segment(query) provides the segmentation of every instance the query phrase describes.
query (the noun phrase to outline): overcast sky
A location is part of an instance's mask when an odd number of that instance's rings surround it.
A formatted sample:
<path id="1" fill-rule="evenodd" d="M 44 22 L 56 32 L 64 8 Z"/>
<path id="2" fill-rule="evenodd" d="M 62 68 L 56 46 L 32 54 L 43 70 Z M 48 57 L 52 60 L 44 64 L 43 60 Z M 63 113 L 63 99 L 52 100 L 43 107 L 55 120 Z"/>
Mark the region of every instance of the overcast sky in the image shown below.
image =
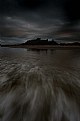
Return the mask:
<path id="1" fill-rule="evenodd" d="M 79 22 L 80 16 L 79 10 L 80 12 L 79 1 L 77 0 L 0 0 L 0 40 L 5 43 L 9 42 L 10 43 L 14 43 L 20 42 L 20 43 L 25 41 L 29 39 L 38 38 L 36 37 L 47 38 L 54 38 L 56 30 L 57 31 L 61 31 L 59 30 L 65 27 L 63 26 L 67 26 L 71 27 L 78 24 L 76 23 Z"/>

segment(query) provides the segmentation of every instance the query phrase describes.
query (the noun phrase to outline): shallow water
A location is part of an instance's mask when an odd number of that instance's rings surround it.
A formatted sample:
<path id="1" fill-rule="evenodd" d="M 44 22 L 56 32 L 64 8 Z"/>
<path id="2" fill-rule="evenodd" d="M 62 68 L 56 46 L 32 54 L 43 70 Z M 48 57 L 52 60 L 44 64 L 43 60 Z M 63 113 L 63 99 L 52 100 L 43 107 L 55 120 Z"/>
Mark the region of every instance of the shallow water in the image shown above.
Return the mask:
<path id="1" fill-rule="evenodd" d="M 5 48 L 0 48 L 0 121 L 80 121 L 80 49 L 73 49 L 67 50 L 69 49 L 59 50 L 55 49 L 51 51 L 50 50 L 46 51 L 33 51 L 25 49 Z"/>

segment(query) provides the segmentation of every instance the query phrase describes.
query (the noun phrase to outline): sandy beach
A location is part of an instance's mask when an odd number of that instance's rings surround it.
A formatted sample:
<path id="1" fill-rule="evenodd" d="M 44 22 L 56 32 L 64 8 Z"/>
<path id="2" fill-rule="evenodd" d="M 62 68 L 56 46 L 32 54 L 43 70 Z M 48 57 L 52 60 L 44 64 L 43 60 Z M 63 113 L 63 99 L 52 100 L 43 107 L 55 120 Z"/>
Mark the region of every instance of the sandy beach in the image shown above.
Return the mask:
<path id="1" fill-rule="evenodd" d="M 58 49 L 79 49 L 80 47 L 80 46 L 75 46 L 77 45 L 73 46 L 69 46 L 63 45 L 65 46 L 57 45 L 5 45 L 3 46 L 3 45 L 0 47 L 5 47 L 16 48 L 24 48 L 36 50 L 46 50 L 51 49 L 49 50 Z"/>

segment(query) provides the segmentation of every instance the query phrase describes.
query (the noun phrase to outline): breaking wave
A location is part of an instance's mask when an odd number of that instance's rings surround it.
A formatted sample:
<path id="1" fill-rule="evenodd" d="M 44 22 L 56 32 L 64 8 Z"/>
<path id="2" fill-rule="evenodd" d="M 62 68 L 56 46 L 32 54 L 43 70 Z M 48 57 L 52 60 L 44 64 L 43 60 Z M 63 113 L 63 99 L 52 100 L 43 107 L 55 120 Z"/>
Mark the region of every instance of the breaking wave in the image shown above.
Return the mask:
<path id="1" fill-rule="evenodd" d="M 52 69 L 50 73 L 47 73 L 46 69 L 43 70 L 41 67 L 37 66 L 34 67 L 29 69 L 25 65 L 21 64 L 23 65 L 13 66 L 10 71 L 9 69 L 6 73 L 6 70 L 2 70 L 5 71 L 5 73 L 0 78 L 0 121 L 80 121 L 80 81 L 77 75 L 68 71 L 61 70 L 58 68 L 57 67 Z"/>

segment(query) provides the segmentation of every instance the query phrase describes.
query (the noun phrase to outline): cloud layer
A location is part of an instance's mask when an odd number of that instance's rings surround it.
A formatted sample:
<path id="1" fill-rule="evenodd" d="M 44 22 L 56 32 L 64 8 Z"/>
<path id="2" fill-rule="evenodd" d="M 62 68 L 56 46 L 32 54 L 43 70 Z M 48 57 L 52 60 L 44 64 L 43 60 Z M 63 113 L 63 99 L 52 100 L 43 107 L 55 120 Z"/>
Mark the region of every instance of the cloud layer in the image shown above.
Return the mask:
<path id="1" fill-rule="evenodd" d="M 80 17 L 79 11 L 80 9 L 78 0 L 0 0 L 0 36 L 3 37 L 18 37 L 23 38 L 21 37 L 28 39 L 36 37 L 42 37 L 47 38 L 45 37 L 52 38 L 54 35 L 55 31 L 64 26 L 64 24 L 68 23 L 70 27 L 74 25 L 79 21 Z"/>

